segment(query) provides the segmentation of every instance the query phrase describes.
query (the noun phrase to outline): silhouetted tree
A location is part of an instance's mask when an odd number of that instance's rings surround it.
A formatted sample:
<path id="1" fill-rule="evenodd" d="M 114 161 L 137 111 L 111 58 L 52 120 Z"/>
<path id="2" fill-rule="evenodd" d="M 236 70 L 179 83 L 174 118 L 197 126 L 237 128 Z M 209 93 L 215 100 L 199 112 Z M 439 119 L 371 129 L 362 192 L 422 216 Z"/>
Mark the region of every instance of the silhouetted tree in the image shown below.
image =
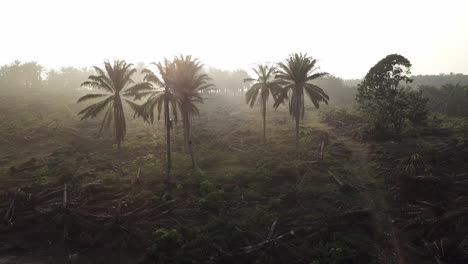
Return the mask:
<path id="1" fill-rule="evenodd" d="M 245 97 L 246 99 L 246 103 L 253 107 L 258 100 L 261 107 L 261 111 L 263 120 L 263 142 L 266 143 L 266 104 L 270 95 L 271 94 L 276 95 L 281 88 L 280 81 L 274 78 L 275 72 L 276 71 L 275 67 L 266 65 L 259 65 L 255 68 L 253 70 L 257 76 L 257 79 L 251 78 L 247 78 L 243 80 L 246 82 L 255 82 L 249 89 L 246 93 Z"/>
<path id="2" fill-rule="evenodd" d="M 92 67 L 96 71 L 96 75 L 91 75 L 87 78 L 90 79 L 81 84 L 81 86 L 101 90 L 107 93 L 99 94 L 88 94 L 78 99 L 78 102 L 82 102 L 93 99 L 102 98 L 106 99 L 91 105 L 85 108 L 77 114 L 82 116 L 81 120 L 88 118 L 95 118 L 99 113 L 105 112 L 99 132 L 111 129 L 111 124 L 114 124 L 113 130 L 119 153 L 121 148 L 121 143 L 124 139 L 126 134 L 126 123 L 122 101 L 122 96 L 128 96 L 132 95 L 125 93 L 128 86 L 134 84 L 133 80 L 131 78 L 136 71 L 131 63 L 129 64 L 122 60 L 116 60 L 113 65 L 108 62 L 104 62 L 105 69 L 94 66 Z M 135 86 L 145 85 L 147 84 L 136 84 Z M 132 103 L 127 100 L 126 99 L 127 103 Z M 130 89 L 135 89 L 134 87 Z"/>
<path id="3" fill-rule="evenodd" d="M 132 103 L 132 107 L 135 111 L 136 115 L 143 117 L 146 122 L 154 123 L 154 112 L 157 111 L 159 121 L 162 113 L 164 114 L 164 121 L 166 132 L 167 171 L 166 172 L 167 189 L 169 193 L 172 180 L 171 175 L 172 162 L 171 159 L 171 132 L 172 126 L 171 113 L 176 123 L 178 117 L 177 110 L 177 101 L 172 84 L 171 79 L 174 74 L 175 67 L 173 63 L 165 59 L 163 64 L 159 63 L 153 63 L 157 68 L 158 75 L 148 69 L 143 69 L 142 72 L 144 75 L 143 81 L 147 84 L 128 89 L 129 93 L 134 95 L 136 100 L 147 96 L 146 102 L 140 106 Z"/>
<path id="4" fill-rule="evenodd" d="M 214 84 L 208 83 L 210 79 L 207 74 L 202 73 L 203 66 L 197 59 L 193 59 L 190 55 L 186 56 L 180 55 L 179 57 L 175 57 L 173 62 L 174 64 L 174 71 L 171 75 L 171 84 L 175 92 L 182 117 L 184 130 L 184 135 L 185 149 L 190 153 L 193 168 L 197 167 L 193 153 L 191 138 L 191 120 L 194 115 L 198 115 L 199 110 L 195 103 L 203 103 L 202 91 L 212 88 Z"/>
<path id="5" fill-rule="evenodd" d="M 283 62 L 278 63 L 279 72 L 275 77 L 284 82 L 284 86 L 278 94 L 274 106 L 276 108 L 286 100 L 289 98 L 289 111 L 291 116 L 295 118 L 296 126 L 296 150 L 299 146 L 299 121 L 304 118 L 304 90 L 316 108 L 319 108 L 320 101 L 328 104 L 329 96 L 318 86 L 311 83 L 313 80 L 328 75 L 328 73 L 322 72 L 315 72 L 319 69 L 316 66 L 317 60 L 302 53 L 298 54 L 296 53 L 291 55 Z"/>

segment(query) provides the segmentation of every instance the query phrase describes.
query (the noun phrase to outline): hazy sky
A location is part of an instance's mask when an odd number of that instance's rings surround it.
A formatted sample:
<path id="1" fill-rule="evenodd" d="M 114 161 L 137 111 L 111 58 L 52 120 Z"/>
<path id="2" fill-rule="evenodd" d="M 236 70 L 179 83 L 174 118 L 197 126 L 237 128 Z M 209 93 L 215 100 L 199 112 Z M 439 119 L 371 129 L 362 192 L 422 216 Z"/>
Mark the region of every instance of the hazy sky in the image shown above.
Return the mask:
<path id="1" fill-rule="evenodd" d="M 165 56 L 171 57 L 180 53 L 194 55 L 207 65 L 225 69 L 248 68 L 258 62 L 274 62 L 284 59 L 290 52 L 305 52 L 320 60 L 321 69 L 346 78 L 363 77 L 371 66 L 388 54 L 398 53 L 411 59 L 414 74 L 433 74 L 453 72 L 468 73 L 468 0 L 423 1 L 411 0 L 380 0 L 306 1 L 284 0 L 280 1 L 238 0 L 137 1 L 97 0 L 0 0 L 0 64 L 9 63 L 16 59 L 24 61 L 35 60 L 48 67 L 70 66 L 88 66 L 101 63 L 105 59 L 123 58 L 133 63 L 158 61 Z"/>

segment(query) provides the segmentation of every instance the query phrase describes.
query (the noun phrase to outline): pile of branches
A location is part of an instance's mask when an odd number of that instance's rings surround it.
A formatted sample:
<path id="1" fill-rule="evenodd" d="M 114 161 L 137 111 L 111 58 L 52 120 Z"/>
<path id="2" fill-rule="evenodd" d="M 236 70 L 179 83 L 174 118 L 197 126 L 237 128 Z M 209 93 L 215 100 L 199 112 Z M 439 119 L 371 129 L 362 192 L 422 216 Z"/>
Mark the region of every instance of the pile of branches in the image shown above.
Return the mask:
<path id="1" fill-rule="evenodd" d="M 230 249 L 226 248 L 221 245 L 211 245 L 218 253 L 216 257 L 216 263 L 289 263 L 292 259 L 296 263 L 319 263 L 317 252 L 312 252 L 309 247 L 303 248 L 303 244 L 320 244 L 322 241 L 327 240 L 337 232 L 348 232 L 350 228 L 366 233 L 372 232 L 371 219 L 373 213 L 371 209 L 357 209 L 359 210 L 348 211 L 331 216 L 313 219 L 299 218 L 291 219 L 287 218 L 280 220 L 276 219 L 272 224 L 265 238 L 254 244 L 235 249 Z M 367 263 L 367 257 L 356 255 L 349 255 L 341 259 L 335 259 L 336 263 Z"/>
<path id="2" fill-rule="evenodd" d="M 162 200 L 157 203 L 153 200 L 145 200 L 141 202 L 135 202 L 131 197 L 142 190 L 145 186 L 141 183 L 139 175 L 131 182 L 117 186 L 109 186 L 98 180 L 86 183 L 80 181 L 76 178 L 66 177 L 52 185 L 44 185 L 37 181 L 32 180 L 31 174 L 25 173 L 45 166 L 42 161 L 31 160 L 10 170 L 10 175 L 0 182 L 2 188 L 0 192 L 0 236 L 13 238 L 24 241 L 23 245 L 9 244 L 7 239 L 0 244 L 0 250 L 7 250 L 12 247 L 22 247 L 27 251 L 29 246 L 28 240 L 58 242 L 66 241 L 84 248 L 91 247 L 118 247 L 130 245 L 136 248 L 144 249 L 150 239 L 154 229 L 167 226 L 176 226 L 194 222 L 203 219 L 192 203 L 187 200 Z M 124 173 L 116 165 L 116 173 Z"/>
<path id="3" fill-rule="evenodd" d="M 395 225 L 401 233 L 406 235 L 406 246 L 408 258 L 412 259 L 413 263 L 421 263 L 425 260 L 429 263 L 468 263 L 468 156 L 468 141 L 452 140 L 436 147 L 419 153 L 399 153 L 400 149 L 393 147 L 393 151 L 382 151 L 380 159 L 383 165 L 381 170 L 385 172 L 390 183 L 394 186 L 392 194 L 394 206 L 393 214 L 395 221 Z M 398 159 L 390 158 L 398 155 L 404 156 Z"/>
<path id="4" fill-rule="evenodd" d="M 140 193 L 146 187 L 139 173 L 128 182 L 117 186 L 108 185 L 98 180 L 92 175 L 77 175 L 73 177 L 65 177 L 53 184 L 45 185 L 31 178 L 33 173 L 28 172 L 42 168 L 48 161 L 34 159 L 14 167 L 0 184 L 4 187 L 0 195 L 0 236 L 6 239 L 0 243 L 0 251 L 21 247 L 28 251 L 37 246 L 22 242 L 8 244 L 8 241 L 33 241 L 46 244 L 51 243 L 62 244 L 66 242 L 79 252 L 92 248 L 125 248 L 136 251 L 143 259 L 143 263 L 154 263 L 152 256 L 148 253 L 155 243 L 154 233 L 162 229 L 170 230 L 174 229 L 181 230 L 188 227 L 198 227 L 191 230 L 202 230 L 208 221 L 213 221 L 213 215 L 208 216 L 191 198 L 180 195 L 174 200 L 160 200 L 148 199 L 136 203 L 131 197 L 136 193 Z M 308 263 L 318 257 L 316 252 L 310 252 L 311 246 L 331 239 L 338 232 L 348 232 L 351 226 L 365 233 L 371 229 L 369 225 L 372 212 L 367 209 L 353 209 L 344 212 L 340 209 L 323 218 L 304 217 L 303 211 L 299 210 L 293 216 L 289 213 L 280 217 L 272 223 L 267 235 L 256 239 L 245 239 L 245 242 L 235 246 L 219 243 L 197 244 L 180 248 L 194 250 L 188 256 L 203 249 L 204 254 L 196 254 L 202 260 L 210 259 L 216 263 L 238 263 L 240 259 L 249 262 L 265 262 L 268 258 L 272 264 L 300 256 L 299 262 Z M 206 231 L 199 231 L 194 240 L 211 242 L 226 239 L 226 237 L 217 238 L 213 237 L 204 238 Z M 347 258 L 341 262 L 352 259 L 354 263 L 360 263 L 360 256 L 342 254 Z M 122 177 L 126 176 L 122 169 L 113 164 L 115 172 Z M 88 183 L 83 179 L 94 179 Z M 276 261 L 270 259 L 279 257 Z"/>

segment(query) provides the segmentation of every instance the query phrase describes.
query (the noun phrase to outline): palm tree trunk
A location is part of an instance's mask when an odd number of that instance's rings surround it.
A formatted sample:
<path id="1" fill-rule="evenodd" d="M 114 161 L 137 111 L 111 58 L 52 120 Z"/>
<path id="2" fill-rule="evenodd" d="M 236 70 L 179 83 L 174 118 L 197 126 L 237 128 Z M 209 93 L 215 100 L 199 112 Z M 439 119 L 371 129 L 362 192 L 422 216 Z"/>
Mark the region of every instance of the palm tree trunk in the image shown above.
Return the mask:
<path id="1" fill-rule="evenodd" d="M 192 164 L 192 168 L 196 170 L 197 166 L 194 155 L 193 150 L 191 138 L 190 128 L 190 118 L 188 113 L 186 112 L 184 115 L 185 122 L 184 123 L 185 125 L 184 130 L 186 134 L 186 146 L 190 155 Z"/>
<path id="2" fill-rule="evenodd" d="M 294 87 L 296 88 L 296 95 L 294 98 L 295 102 L 295 106 L 296 116 L 295 114 L 296 122 L 296 144 L 296 154 L 298 153 L 299 147 L 299 123 L 301 114 L 300 109 L 301 111 L 300 106 L 301 108 L 300 101 L 301 101 L 299 95 L 299 89 L 298 87 Z"/>
<path id="3" fill-rule="evenodd" d="M 265 145 L 266 141 L 266 102 L 267 101 L 263 100 L 263 107 L 262 111 L 263 121 L 263 142 Z"/>
<path id="4" fill-rule="evenodd" d="M 299 149 L 299 118 L 300 118 L 298 113 L 296 116 L 295 130 L 296 134 L 296 153 Z"/>
<path id="5" fill-rule="evenodd" d="M 123 141 L 125 133 L 126 126 L 125 122 L 125 118 L 122 105 L 121 99 L 119 95 L 117 94 L 114 99 L 114 106 L 113 110 L 114 112 L 114 119 L 115 137 L 117 142 L 118 148 L 118 153 L 120 159 L 121 153 L 121 142 Z"/>
<path id="6" fill-rule="evenodd" d="M 171 125 L 169 109 L 169 104 L 167 100 L 166 99 L 164 103 L 165 105 L 165 110 L 164 108 L 165 113 L 166 135 L 166 141 L 167 161 L 167 166 L 166 177 L 167 191 L 170 195 L 171 189 L 171 148 L 170 133 Z"/>
<path id="7" fill-rule="evenodd" d="M 188 152 L 189 148 L 189 124 L 188 115 L 185 111 L 183 114 L 183 122 L 184 140 L 184 151 L 187 152 Z"/>

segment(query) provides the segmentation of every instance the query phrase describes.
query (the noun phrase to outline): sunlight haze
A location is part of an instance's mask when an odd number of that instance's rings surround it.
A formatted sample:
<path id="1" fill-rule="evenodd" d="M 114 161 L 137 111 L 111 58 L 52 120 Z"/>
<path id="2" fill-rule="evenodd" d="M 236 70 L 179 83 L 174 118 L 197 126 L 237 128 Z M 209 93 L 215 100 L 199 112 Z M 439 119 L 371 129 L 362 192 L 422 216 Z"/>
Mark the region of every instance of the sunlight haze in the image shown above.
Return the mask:
<path id="1" fill-rule="evenodd" d="M 318 59 L 322 70 L 346 78 L 362 78 L 371 66 L 388 54 L 397 53 L 407 57 L 413 64 L 413 74 L 468 73 L 468 51 L 466 47 L 468 40 L 468 1 L 255 1 L 89 1 L 18 0 L 2 2 L 0 13 L 2 40 L 0 52 L 0 64 L 7 64 L 15 60 L 28 61 L 37 61 L 49 69 L 64 66 L 76 66 L 85 67 L 102 64 L 103 59 L 122 58 L 132 63 L 156 61 L 179 54 L 191 54 L 201 60 L 207 66 L 230 70 L 239 68 L 250 69 L 255 63 L 280 61 L 292 52 L 304 52 Z"/>

